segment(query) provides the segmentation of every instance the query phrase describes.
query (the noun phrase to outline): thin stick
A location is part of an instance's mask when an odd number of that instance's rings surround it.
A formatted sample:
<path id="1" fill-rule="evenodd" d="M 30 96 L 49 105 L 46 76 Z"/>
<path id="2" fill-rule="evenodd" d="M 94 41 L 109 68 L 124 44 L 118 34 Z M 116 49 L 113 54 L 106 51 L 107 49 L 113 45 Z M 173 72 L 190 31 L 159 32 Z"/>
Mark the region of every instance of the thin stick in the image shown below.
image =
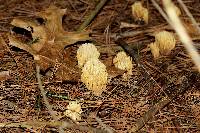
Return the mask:
<path id="1" fill-rule="evenodd" d="M 163 3 L 166 9 L 166 11 L 169 17 L 171 23 L 170 23 L 173 28 L 174 28 L 178 35 L 181 41 L 191 57 L 194 63 L 197 67 L 197 68 L 200 73 L 200 57 L 192 41 L 186 31 L 186 30 L 182 24 L 180 20 L 176 14 L 175 9 L 173 7 L 173 2 L 172 4 L 171 0 L 163 0 Z"/>
<path id="2" fill-rule="evenodd" d="M 187 15 L 191 20 L 194 25 L 197 29 L 200 34 L 200 29 L 197 22 L 196 21 L 186 6 L 183 2 L 182 0 L 177 0 L 184 10 Z"/>
<path id="3" fill-rule="evenodd" d="M 155 0 L 151 0 L 151 1 L 156 8 L 163 17 L 169 24 L 170 22 L 166 14 L 163 10 L 157 3 Z"/>
<path id="4" fill-rule="evenodd" d="M 57 120 L 58 122 L 58 119 L 54 113 L 52 108 L 47 99 L 45 91 L 42 85 L 42 83 L 40 73 L 40 69 L 39 65 L 36 65 L 36 73 L 38 84 L 39 89 L 40 89 L 42 95 L 46 106 L 50 114 L 56 122 Z M 62 127 L 62 125 L 59 126 L 59 131 L 60 133 L 64 133 L 64 131 Z"/>
<path id="5" fill-rule="evenodd" d="M 176 85 L 174 84 L 172 88 L 171 85 L 167 85 L 169 86 L 165 89 L 166 92 L 172 92 L 170 91 L 175 90 L 175 93 L 173 94 L 171 94 L 163 98 L 156 104 L 147 111 L 142 117 L 138 119 L 134 125 L 130 130 L 129 133 L 134 133 L 141 129 L 141 128 L 145 126 L 146 123 L 147 125 L 147 122 L 151 120 L 159 111 L 160 110 L 162 109 L 169 104 L 170 104 L 171 101 L 175 99 L 179 96 L 184 94 L 190 87 L 189 88 L 191 82 L 189 82 L 192 77 L 192 75 L 187 76 L 189 77 L 183 76 L 177 80 L 179 80 L 182 82 L 178 85 Z M 164 91 L 162 92 L 166 93 Z"/>
<path id="6" fill-rule="evenodd" d="M 140 25 L 138 25 L 125 22 L 121 22 L 120 26 L 120 30 L 122 28 L 137 28 L 142 26 Z"/>
<path id="7" fill-rule="evenodd" d="M 141 128 L 145 126 L 146 123 L 154 117 L 157 113 L 157 112 L 163 108 L 171 102 L 171 99 L 167 97 L 162 98 L 156 105 L 155 105 L 148 110 L 142 117 L 137 120 L 134 126 L 133 125 L 129 132 L 130 133 L 134 133 L 141 129 Z"/>
<path id="8" fill-rule="evenodd" d="M 52 108 L 47 99 L 45 91 L 42 85 L 42 83 L 40 73 L 40 69 L 39 65 L 36 65 L 36 71 L 37 75 L 35 76 L 37 76 L 38 86 L 40 90 L 44 100 L 46 106 L 49 112 L 55 121 L 57 121 L 58 120 L 56 116 L 53 112 Z"/>
<path id="9" fill-rule="evenodd" d="M 96 10 L 93 10 L 86 20 L 81 24 L 77 31 L 80 31 L 86 28 L 91 22 L 98 13 L 102 8 L 108 0 L 100 0 L 100 1 L 97 5 L 95 9 Z"/>
<path id="10" fill-rule="evenodd" d="M 155 26 L 148 28 L 144 30 L 138 31 L 128 31 L 121 33 L 111 33 L 110 37 L 115 39 L 116 40 L 120 38 L 132 37 L 142 34 L 153 35 L 153 34 L 155 31 L 155 29 L 159 31 L 160 30 L 170 29 L 169 25 L 167 24 L 168 25 Z"/>
<path id="11" fill-rule="evenodd" d="M 96 116 L 95 118 L 98 123 L 99 123 L 102 128 L 103 126 L 103 129 L 107 131 L 109 133 L 114 133 L 114 129 L 110 127 L 103 123 L 101 119 L 100 118 Z"/>
<path id="12" fill-rule="evenodd" d="M 27 121 L 23 122 L 17 122 L 9 123 L 11 122 L 0 123 L 0 128 L 6 127 L 9 128 L 13 127 L 20 128 L 18 127 L 25 128 L 29 128 L 27 129 L 35 128 L 39 128 L 47 126 L 52 127 L 60 127 L 58 126 L 63 125 L 65 129 L 66 128 L 71 129 L 75 129 L 87 132 L 92 132 L 90 131 L 97 133 L 107 133 L 107 131 L 102 129 L 96 128 L 85 126 L 78 125 L 73 123 L 60 121 L 54 121 L 50 122 L 46 121 Z"/>

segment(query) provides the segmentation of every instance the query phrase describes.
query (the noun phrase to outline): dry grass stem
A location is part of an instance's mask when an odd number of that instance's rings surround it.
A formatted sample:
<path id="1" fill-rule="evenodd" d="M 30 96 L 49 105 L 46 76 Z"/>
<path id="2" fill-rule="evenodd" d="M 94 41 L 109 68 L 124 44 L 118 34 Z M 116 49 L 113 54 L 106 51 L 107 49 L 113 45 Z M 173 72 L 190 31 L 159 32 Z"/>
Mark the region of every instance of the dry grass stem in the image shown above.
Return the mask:
<path id="1" fill-rule="evenodd" d="M 200 34 L 200 30 L 199 25 L 196 21 L 193 16 L 190 12 L 186 6 L 183 2 L 182 0 L 177 0 L 178 2 L 184 10 L 188 16 L 191 20 L 195 27 L 198 31 Z"/>
<path id="2" fill-rule="evenodd" d="M 41 92 L 42 96 L 44 100 L 45 105 L 47 108 L 49 113 L 55 121 L 58 121 L 58 117 L 56 116 L 54 111 L 53 111 L 52 107 L 49 103 L 47 99 L 45 91 L 42 85 L 42 83 L 40 73 L 40 68 L 37 64 L 36 67 L 36 73 L 38 84 L 38 86 Z M 64 133 L 64 131 L 62 127 L 61 129 L 62 126 L 63 125 L 59 125 L 59 131 L 60 133 Z"/>
<path id="3" fill-rule="evenodd" d="M 170 24 L 170 21 L 168 17 L 164 11 L 163 10 L 158 4 L 155 0 L 151 0 L 151 1 L 156 8 L 166 21 Z"/>
<path id="4" fill-rule="evenodd" d="M 180 39 L 184 45 L 189 54 L 194 62 L 194 63 L 197 67 L 197 68 L 200 73 L 200 57 L 195 47 L 194 46 L 192 41 L 186 31 L 186 30 L 182 24 L 180 19 L 178 17 L 175 12 L 175 9 L 173 7 L 173 3 L 169 0 L 163 0 L 163 3 L 166 9 L 166 11 L 170 19 L 171 25 L 175 30 L 177 33 Z"/>

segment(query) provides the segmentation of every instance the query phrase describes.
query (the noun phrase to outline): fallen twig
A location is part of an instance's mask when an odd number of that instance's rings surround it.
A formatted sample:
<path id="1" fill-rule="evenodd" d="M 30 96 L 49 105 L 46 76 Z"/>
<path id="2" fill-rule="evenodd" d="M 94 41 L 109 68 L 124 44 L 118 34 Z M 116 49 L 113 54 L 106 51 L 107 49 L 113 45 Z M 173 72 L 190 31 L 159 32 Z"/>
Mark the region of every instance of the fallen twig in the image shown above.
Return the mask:
<path id="1" fill-rule="evenodd" d="M 36 65 L 36 77 L 37 75 L 38 86 L 40 90 L 44 100 L 46 106 L 50 114 L 56 122 L 57 120 L 58 122 L 58 118 L 53 111 L 53 110 L 47 99 L 45 91 L 42 85 L 42 83 L 40 73 L 40 69 L 39 65 Z M 59 132 L 64 133 L 64 131 L 62 127 L 62 125 L 60 125 L 59 128 Z"/>
<path id="2" fill-rule="evenodd" d="M 47 99 L 45 91 L 42 85 L 42 83 L 40 73 L 40 68 L 37 64 L 36 66 L 37 78 L 38 83 L 38 87 L 40 90 L 44 100 L 46 106 L 49 112 L 55 121 L 57 121 L 58 120 L 56 116 L 53 112 L 52 108 Z"/>
<path id="3" fill-rule="evenodd" d="M 86 28 L 91 22 L 97 14 L 102 8 L 108 0 L 100 0 L 100 1 L 97 5 L 96 7 L 91 13 L 88 17 L 80 26 L 77 31 L 80 31 Z"/>
<path id="4" fill-rule="evenodd" d="M 96 116 L 95 118 L 97 122 L 101 125 L 101 127 L 109 133 L 114 133 L 114 129 L 110 127 L 103 123 L 101 119 L 100 118 Z"/>
<path id="5" fill-rule="evenodd" d="M 92 132 L 91 131 L 95 133 L 107 133 L 107 131 L 101 129 L 95 128 L 84 126 L 80 126 L 72 123 L 60 121 L 54 121 L 50 122 L 46 121 L 28 121 L 24 122 L 14 122 L 12 123 L 8 122 L 4 123 L 0 123 L 0 128 L 6 127 L 9 128 L 14 127 L 19 128 L 17 127 L 23 128 L 27 128 L 29 129 L 34 127 L 35 128 L 41 128 L 46 126 L 53 127 L 58 127 L 62 125 L 65 128 L 71 129 L 75 129 L 88 132 Z"/>
<path id="6" fill-rule="evenodd" d="M 198 31 L 200 34 L 200 29 L 198 24 L 190 12 L 186 6 L 183 2 L 182 0 L 177 0 L 178 2 L 182 7 L 186 13 L 187 15 L 191 20 L 195 27 Z"/>
<path id="7" fill-rule="evenodd" d="M 136 132 L 141 129 L 144 125 L 154 117 L 158 112 L 160 110 L 166 106 L 174 99 L 178 96 L 182 95 L 185 91 L 187 91 L 189 84 L 188 79 L 191 77 L 187 77 L 183 76 L 180 79 L 181 81 L 179 85 L 178 86 L 178 87 L 174 85 L 174 87 L 169 87 L 165 90 L 166 92 L 164 93 L 168 93 L 168 95 L 160 100 L 160 101 L 148 110 L 142 117 L 138 119 L 134 125 L 130 130 L 129 132 L 132 133 Z M 172 94 L 169 93 L 172 92 L 172 89 L 176 91 Z"/>
<path id="8" fill-rule="evenodd" d="M 110 37 L 115 39 L 116 40 L 120 38 L 133 37 L 138 35 L 145 34 L 152 36 L 153 36 L 153 34 L 157 31 L 168 29 L 170 29 L 172 28 L 168 26 L 170 25 L 165 24 L 161 24 L 163 25 L 160 25 L 148 28 L 144 30 L 143 29 L 139 31 L 129 31 L 121 33 L 112 33 L 110 36 Z"/>
<path id="9" fill-rule="evenodd" d="M 138 119 L 134 125 L 130 130 L 129 132 L 132 133 L 136 132 L 141 129 L 144 125 L 156 115 L 159 110 L 160 110 L 170 103 L 171 99 L 167 98 L 169 97 L 164 97 L 164 98 L 160 100 L 157 104 L 150 108 L 142 117 Z"/>
<path id="10" fill-rule="evenodd" d="M 125 22 L 121 22 L 120 26 L 120 30 L 122 28 L 137 28 L 142 26 L 140 25 L 138 25 Z"/>

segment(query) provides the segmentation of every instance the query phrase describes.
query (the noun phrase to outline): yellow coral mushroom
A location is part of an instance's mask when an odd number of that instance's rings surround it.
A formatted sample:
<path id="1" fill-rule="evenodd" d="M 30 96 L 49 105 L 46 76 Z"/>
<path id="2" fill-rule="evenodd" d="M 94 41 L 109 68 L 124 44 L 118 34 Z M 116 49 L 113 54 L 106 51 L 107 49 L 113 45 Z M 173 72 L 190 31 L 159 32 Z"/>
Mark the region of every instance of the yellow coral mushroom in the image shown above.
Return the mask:
<path id="1" fill-rule="evenodd" d="M 152 43 L 148 46 L 150 46 L 150 49 L 152 54 L 155 60 L 156 59 L 160 56 L 160 54 L 159 49 L 156 43 Z"/>
<path id="2" fill-rule="evenodd" d="M 145 22 L 147 25 L 148 21 L 149 17 L 148 19 L 149 15 L 148 10 L 144 7 L 143 7 L 141 2 L 136 2 L 131 6 L 132 8 L 132 14 L 136 21 L 137 20 L 141 20 Z"/>
<path id="3" fill-rule="evenodd" d="M 118 53 L 117 54 L 113 60 L 113 64 L 114 64 L 116 68 L 118 68 L 122 70 L 126 70 L 130 76 L 131 74 L 132 76 L 132 70 L 133 66 L 131 57 L 130 56 L 126 56 L 128 55 L 123 51 Z"/>
<path id="4" fill-rule="evenodd" d="M 86 44 L 82 44 L 77 51 L 77 55 L 78 65 L 81 69 L 85 63 L 92 58 L 98 59 L 100 55 L 100 54 L 95 46 L 91 43 L 84 43 Z"/>
<path id="5" fill-rule="evenodd" d="M 92 90 L 94 94 L 98 96 L 102 94 L 101 93 L 105 90 L 107 82 L 108 82 L 108 74 L 106 68 L 106 66 L 97 59 L 93 58 L 91 59 L 85 63 L 84 67 L 82 69 L 81 81 L 84 83 L 85 83 L 86 87 L 90 90 Z"/>
<path id="6" fill-rule="evenodd" d="M 155 35 L 155 42 L 159 49 L 161 55 L 169 55 L 171 51 L 171 50 L 175 48 L 176 41 L 174 36 L 173 33 L 171 33 L 166 31 L 162 31 L 158 33 Z"/>
<path id="7" fill-rule="evenodd" d="M 81 104 L 76 101 L 72 101 L 68 103 L 70 104 L 67 106 L 67 110 L 64 112 L 64 116 L 65 114 L 66 116 L 71 118 L 71 119 L 75 121 L 80 120 L 81 120 L 81 112 L 82 114 Z"/>

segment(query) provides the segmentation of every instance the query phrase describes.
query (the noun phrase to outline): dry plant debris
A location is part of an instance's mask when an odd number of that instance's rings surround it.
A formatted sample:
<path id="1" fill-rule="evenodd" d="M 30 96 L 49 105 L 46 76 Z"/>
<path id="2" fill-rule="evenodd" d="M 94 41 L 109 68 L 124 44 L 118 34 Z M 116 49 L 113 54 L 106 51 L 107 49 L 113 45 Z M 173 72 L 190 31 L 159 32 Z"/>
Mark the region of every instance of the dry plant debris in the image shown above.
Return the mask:
<path id="1" fill-rule="evenodd" d="M 10 75 L 10 72 L 8 71 L 0 71 L 0 81 L 6 80 L 9 79 Z"/>
<path id="2" fill-rule="evenodd" d="M 174 29 L 165 21 L 152 2 L 155 0 L 146 1 L 142 1 L 142 5 L 148 8 L 150 17 L 149 15 L 148 25 L 142 25 L 135 23 L 130 6 L 136 1 L 111 0 L 106 2 L 104 7 L 99 5 L 97 2 L 105 2 L 106 0 L 96 1 L 83 0 L 79 1 L 54 0 L 53 2 L 56 6 L 49 6 L 52 1 L 46 0 L 38 2 L 38 0 L 27 1 L 23 0 L 2 1 L 0 3 L 0 111 L 0 132 L 59 132 L 59 128 L 62 124 L 64 132 L 103 132 L 116 132 L 125 133 L 131 130 L 141 132 L 200 132 L 199 106 L 200 104 L 199 100 L 200 76 L 178 37 L 177 38 L 176 47 L 172 50 L 170 56 L 162 56 L 159 49 L 155 49 L 154 33 L 158 31 L 168 31 L 173 32 Z M 91 41 L 97 43 L 96 47 L 100 54 L 96 56 L 96 60 L 92 67 L 85 62 L 80 69 L 76 56 L 78 47 L 82 43 L 76 41 L 81 40 L 84 44 L 88 37 L 88 32 L 72 32 L 78 29 L 87 29 L 91 34 Z M 86 86 L 81 82 L 81 71 L 87 64 L 88 68 L 97 68 L 97 62 L 109 79 L 107 84 L 105 79 L 101 84 L 103 86 L 106 82 L 106 88 L 95 90 L 90 89 Z M 54 70 L 54 78 L 50 78 L 45 75 L 41 76 L 48 101 L 52 107 L 52 112 L 56 114 L 59 120 L 54 121 L 49 114 L 49 109 L 45 108 L 44 100 L 38 92 L 38 83 L 36 79 L 35 70 L 36 63 L 33 59 L 33 55 L 43 70 L 49 68 Z M 123 79 L 123 75 L 126 70 L 122 70 L 115 67 L 113 60 L 118 52 L 123 50 L 132 57 L 134 68 L 128 82 Z M 184 10 L 181 5 L 181 15 L 180 17 L 199 52 L 200 48 L 199 45 L 200 39 L 198 31 Z M 199 24 L 199 11 L 200 3 L 195 0 L 183 0 L 183 2 Z M 154 61 L 149 50 L 150 43 L 150 49 L 156 50 L 154 57 L 159 58 L 158 60 Z M 18 34 L 15 29 L 22 29 L 29 33 L 27 37 L 26 34 Z M 117 43 L 116 38 L 119 38 L 128 44 L 123 46 Z M 185 77 L 189 82 L 181 82 L 180 77 Z M 127 22 L 121 30 L 119 26 L 121 22 Z M 90 76 L 90 78 L 99 81 L 98 76 Z M 167 100 L 162 101 L 167 95 L 171 98 Z M 92 92 L 100 96 L 91 95 L 88 90 Z M 159 5 L 163 5 L 161 1 L 156 0 Z M 9 32 L 9 36 L 11 47 L 7 38 Z M 86 24 L 86 28 L 81 27 L 82 24 Z M 93 75 L 98 71 L 90 71 Z M 99 14 L 95 14 L 97 7 Z M 189 91 L 182 92 L 185 88 Z M 178 97 L 171 101 L 174 96 Z M 137 21 L 144 21 L 142 18 Z M 135 124 L 137 129 L 133 129 Z M 94 16 L 92 19 L 90 13 Z M 85 20 L 90 17 L 89 21 Z M 13 29 L 11 33 L 9 29 Z"/>
<path id="3" fill-rule="evenodd" d="M 186 20 L 182 22 L 183 24 L 183 25 L 187 31 L 187 32 L 192 38 L 199 37 L 199 33 L 197 28 L 195 27 L 194 26 L 191 21 Z"/>
<path id="4" fill-rule="evenodd" d="M 62 64 L 58 70 L 57 75 L 57 76 L 63 80 L 69 80 L 76 79 L 77 81 L 78 72 L 78 68 L 75 67 L 77 66 L 70 66 L 70 64 L 74 64 L 71 62 L 77 62 L 74 60 L 70 60 L 69 56 L 64 58 L 68 58 L 67 62 L 62 63 L 63 61 L 63 56 L 62 54 L 66 46 L 71 45 L 79 41 L 84 41 L 89 39 L 89 35 L 86 31 L 80 32 L 68 32 L 63 29 L 62 24 L 62 18 L 65 13 L 66 9 L 61 9 L 55 6 L 50 6 L 50 7 L 43 11 L 36 13 L 37 16 L 40 17 L 45 21 L 44 24 L 39 24 L 35 22 L 21 19 L 15 19 L 10 23 L 14 26 L 17 27 L 22 28 L 30 32 L 31 32 L 32 38 L 32 42 L 27 42 L 29 43 L 24 42 L 16 37 L 15 35 L 9 35 L 9 41 L 10 45 L 15 46 L 28 52 L 33 55 L 36 60 L 36 56 L 37 58 L 37 63 L 40 65 L 41 69 L 45 70 L 48 68 L 53 67 L 57 64 Z"/>
<path id="5" fill-rule="evenodd" d="M 132 14 L 135 20 L 138 21 L 144 21 L 147 25 L 148 23 L 149 16 L 148 9 L 144 7 L 143 8 L 142 2 L 138 2 L 140 1 L 136 2 L 131 6 L 132 10 Z"/>

